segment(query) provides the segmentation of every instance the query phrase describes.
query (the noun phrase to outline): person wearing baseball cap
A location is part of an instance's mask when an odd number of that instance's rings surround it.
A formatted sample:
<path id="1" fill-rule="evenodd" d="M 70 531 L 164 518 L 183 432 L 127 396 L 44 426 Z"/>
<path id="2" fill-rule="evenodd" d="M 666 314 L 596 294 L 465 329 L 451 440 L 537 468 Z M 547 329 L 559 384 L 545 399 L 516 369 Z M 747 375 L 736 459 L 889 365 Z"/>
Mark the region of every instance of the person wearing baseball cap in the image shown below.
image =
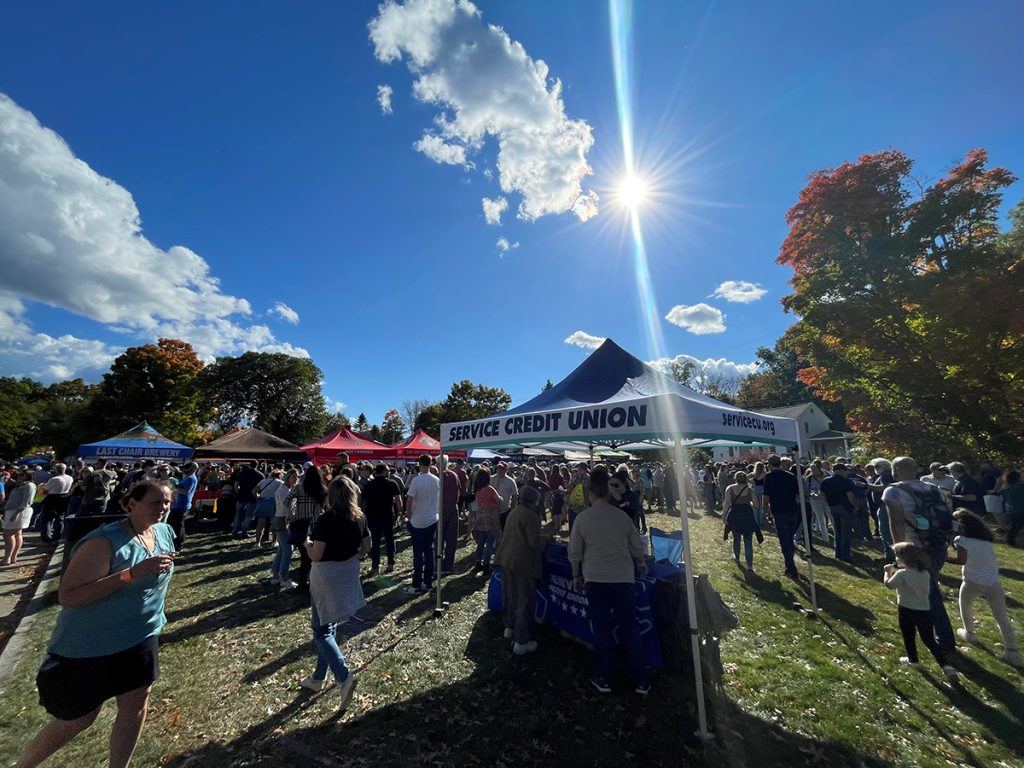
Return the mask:
<path id="1" fill-rule="evenodd" d="M 857 506 L 857 500 L 854 491 L 854 486 L 849 477 L 850 467 L 841 460 L 833 466 L 833 475 L 822 480 L 820 484 L 821 493 L 824 496 L 833 520 L 836 558 L 843 562 L 852 563 L 852 540 L 855 523 L 855 510 Z"/>
<path id="2" fill-rule="evenodd" d="M 938 462 L 932 462 L 929 466 L 930 474 L 923 475 L 920 480 L 929 485 L 952 492 L 956 481 L 949 473 L 944 465 Z"/>

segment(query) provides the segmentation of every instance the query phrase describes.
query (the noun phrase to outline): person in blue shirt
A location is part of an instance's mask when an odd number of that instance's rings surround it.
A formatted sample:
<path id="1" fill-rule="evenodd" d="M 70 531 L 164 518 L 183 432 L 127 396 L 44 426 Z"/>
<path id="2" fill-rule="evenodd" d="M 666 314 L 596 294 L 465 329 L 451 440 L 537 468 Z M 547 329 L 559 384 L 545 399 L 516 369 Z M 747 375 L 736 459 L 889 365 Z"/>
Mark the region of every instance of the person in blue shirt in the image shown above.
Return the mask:
<path id="1" fill-rule="evenodd" d="M 120 501 L 128 518 L 107 524 L 86 535 L 75 547 L 57 593 L 61 607 L 45 658 L 36 679 L 41 704 L 53 718 L 27 746 L 16 765 L 20 768 L 35 768 L 94 722 L 106 700 L 116 697 L 117 713 L 110 736 L 110 768 L 125 768 L 133 755 L 145 719 L 151 687 L 159 676 L 158 637 L 166 621 L 163 605 L 173 569 L 173 530 L 159 521 L 168 513 L 171 502 L 171 488 L 152 479 L 137 483 Z"/>
<path id="2" fill-rule="evenodd" d="M 185 528 L 185 519 L 192 505 L 194 496 L 198 483 L 196 475 L 199 466 L 192 461 L 183 466 L 182 471 L 184 475 L 173 490 L 173 500 L 167 522 L 174 531 L 176 550 L 180 551 L 184 545 L 186 533 Z"/>

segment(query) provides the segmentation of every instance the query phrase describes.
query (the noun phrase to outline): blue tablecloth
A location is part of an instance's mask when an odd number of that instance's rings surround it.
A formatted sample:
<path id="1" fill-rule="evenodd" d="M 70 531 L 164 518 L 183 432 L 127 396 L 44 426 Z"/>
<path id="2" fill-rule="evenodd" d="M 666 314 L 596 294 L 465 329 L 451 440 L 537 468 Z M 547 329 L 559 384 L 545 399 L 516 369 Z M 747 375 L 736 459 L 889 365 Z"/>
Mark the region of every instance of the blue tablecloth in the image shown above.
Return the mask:
<path id="1" fill-rule="evenodd" d="M 593 634 L 589 618 L 587 597 L 585 593 L 575 592 L 572 587 L 572 571 L 567 555 L 567 545 L 551 541 L 546 547 L 543 562 L 543 576 L 537 588 L 536 619 L 546 622 L 589 644 L 593 645 Z M 658 579 L 678 576 L 679 568 L 660 562 L 650 569 L 651 576 L 635 576 L 636 603 L 647 667 L 662 667 L 662 656 L 660 640 L 652 608 L 656 597 L 655 585 Z M 488 590 L 488 608 L 492 611 L 501 611 L 503 607 L 501 568 L 494 568 Z M 618 625 L 613 632 L 618 636 Z"/>

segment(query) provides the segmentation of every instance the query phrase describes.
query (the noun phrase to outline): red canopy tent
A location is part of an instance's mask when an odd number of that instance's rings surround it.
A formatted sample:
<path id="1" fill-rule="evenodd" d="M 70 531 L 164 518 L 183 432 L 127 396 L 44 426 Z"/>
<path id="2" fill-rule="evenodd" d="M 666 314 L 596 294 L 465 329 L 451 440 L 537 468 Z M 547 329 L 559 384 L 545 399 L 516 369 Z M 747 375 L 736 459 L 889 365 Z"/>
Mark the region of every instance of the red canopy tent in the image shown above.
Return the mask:
<path id="1" fill-rule="evenodd" d="M 306 445 L 300 447 L 314 463 L 318 465 L 333 463 L 340 452 L 346 452 L 351 462 L 366 460 L 372 461 L 384 459 L 393 453 L 392 448 L 368 439 L 361 437 L 347 428 L 343 427 L 329 433 L 323 437 Z"/>
<path id="2" fill-rule="evenodd" d="M 435 457 L 440 455 L 441 449 L 440 442 L 422 430 L 417 430 L 406 439 L 390 446 L 391 453 L 387 454 L 387 458 L 398 459 L 416 459 L 424 453 Z M 450 458 L 466 458 L 466 450 L 455 450 L 446 452 Z"/>

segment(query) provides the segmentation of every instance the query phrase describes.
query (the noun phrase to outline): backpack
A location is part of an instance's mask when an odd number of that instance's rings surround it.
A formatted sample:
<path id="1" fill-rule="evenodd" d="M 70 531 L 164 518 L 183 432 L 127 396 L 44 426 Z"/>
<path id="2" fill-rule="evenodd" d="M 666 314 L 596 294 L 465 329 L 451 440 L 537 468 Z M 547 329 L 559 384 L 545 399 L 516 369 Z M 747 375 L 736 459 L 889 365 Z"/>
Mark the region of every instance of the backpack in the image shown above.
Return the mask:
<path id="1" fill-rule="evenodd" d="M 585 503 L 585 496 L 582 482 L 581 482 L 574 486 L 570 494 L 570 502 L 573 507 L 579 509 L 583 507 Z"/>
<path id="2" fill-rule="evenodd" d="M 937 488 L 929 486 L 927 491 L 916 491 L 904 481 L 896 485 L 914 498 L 916 507 L 915 514 L 912 521 L 908 521 L 921 538 L 933 544 L 945 543 L 948 539 L 948 535 L 953 529 L 953 519 L 944 497 Z"/>

